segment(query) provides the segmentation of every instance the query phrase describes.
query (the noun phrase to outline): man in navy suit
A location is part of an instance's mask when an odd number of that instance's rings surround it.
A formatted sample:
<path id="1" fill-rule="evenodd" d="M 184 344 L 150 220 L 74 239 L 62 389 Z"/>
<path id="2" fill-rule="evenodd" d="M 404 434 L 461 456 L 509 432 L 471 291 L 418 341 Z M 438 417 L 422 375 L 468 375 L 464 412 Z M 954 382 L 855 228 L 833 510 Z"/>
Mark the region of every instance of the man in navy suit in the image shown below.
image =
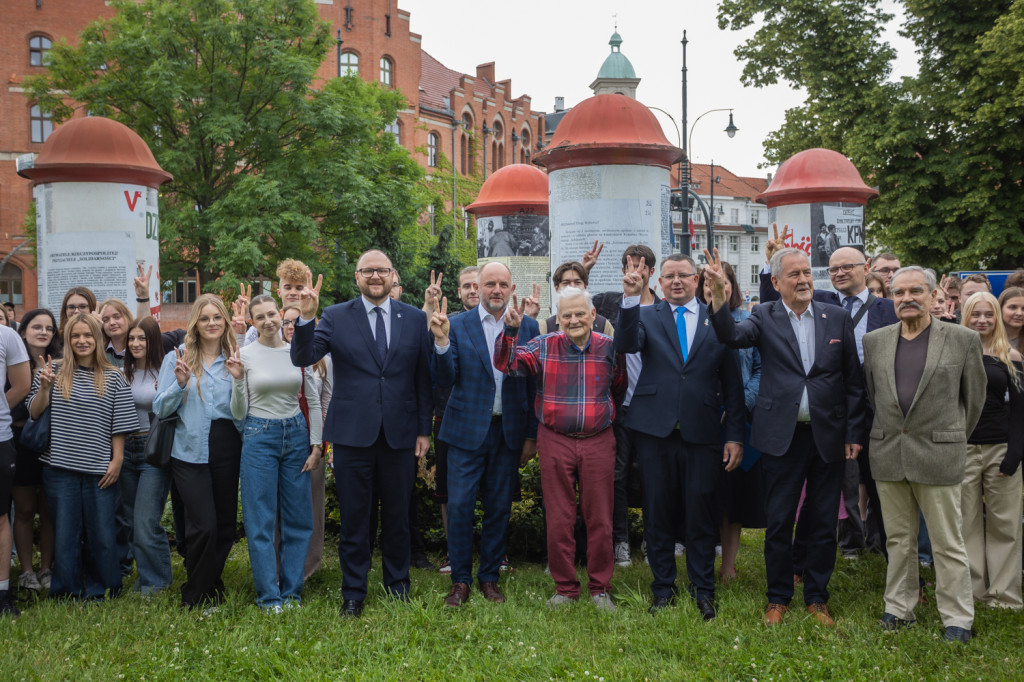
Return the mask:
<path id="1" fill-rule="evenodd" d="M 316 329 L 311 323 L 317 311 L 322 275 L 314 288 L 311 279 L 301 294 L 300 312 L 291 347 L 291 360 L 296 367 L 308 367 L 330 352 L 333 361 L 335 389 L 324 425 L 324 441 L 333 443 L 336 487 L 341 510 L 339 555 L 343 576 L 343 615 L 359 616 L 367 593 L 367 576 L 370 566 L 369 520 L 374 481 L 380 489 L 383 581 L 386 592 L 396 599 L 408 601 L 410 552 L 408 513 L 414 477 L 413 456 L 422 457 L 429 449 L 432 403 L 430 367 L 430 341 L 425 312 L 390 298 L 394 270 L 388 257 L 382 251 L 371 250 L 360 256 L 354 275 L 361 297 L 326 308 Z"/>
<path id="2" fill-rule="evenodd" d="M 448 607 L 460 607 L 468 598 L 472 575 L 474 513 L 478 491 L 482 491 L 483 515 L 480 546 L 479 585 L 484 597 L 497 604 L 506 601 L 498 586 L 500 566 L 505 553 L 507 529 L 520 458 L 529 459 L 536 453 L 537 420 L 530 408 L 535 396 L 534 377 L 507 377 L 493 366 L 493 349 L 498 336 L 503 333 L 508 300 L 514 290 L 509 269 L 501 263 L 489 263 L 479 270 L 480 306 L 447 319 L 447 298 L 434 307 L 429 328 L 434 337 L 434 373 L 440 389 L 452 388 L 438 438 L 447 443 L 448 541 L 452 586 L 445 602 Z M 519 329 L 517 343 L 524 344 L 539 333 L 536 320 L 526 317 Z"/>
<path id="3" fill-rule="evenodd" d="M 638 270 L 643 264 L 629 268 L 623 279 L 623 298 L 616 328 L 615 349 L 617 353 L 641 353 L 642 365 L 625 424 L 634 434 L 645 501 L 647 553 L 652 575 L 652 613 L 669 605 L 675 596 L 676 564 L 674 550 L 680 502 L 685 505 L 686 561 L 691 593 L 705 621 L 715 618 L 714 593 L 715 546 L 722 513 L 715 500 L 722 466 L 729 472 L 740 464 L 746 428 L 744 392 L 737 353 L 719 342 L 710 328 L 706 307 L 695 298 L 698 275 L 695 262 L 688 256 L 674 253 L 663 261 L 659 281 L 665 300 L 641 309 L 640 303 L 645 284 Z M 726 441 L 723 454 L 721 426 L 723 404 Z"/>
<path id="4" fill-rule="evenodd" d="M 794 594 L 792 529 L 803 482 L 807 481 L 804 513 L 807 517 L 808 547 L 805 571 L 804 600 L 809 614 L 822 625 L 834 625 L 827 607 L 828 585 L 835 563 L 837 517 L 845 460 L 858 457 L 865 435 L 864 387 L 850 315 L 843 308 L 812 301 L 813 279 L 808 255 L 799 249 L 782 249 L 774 252 L 771 263 L 772 280 L 782 299 L 757 306 L 746 321 L 736 324 L 725 300 L 725 278 L 716 248 L 714 258 L 705 251 L 709 263 L 704 274 L 712 286 L 711 321 L 719 340 L 733 348 L 757 346 L 763 359 L 761 382 L 752 417 L 751 445 L 762 452 L 767 524 L 764 546 L 768 602 L 763 621 L 770 626 L 780 624 Z"/>

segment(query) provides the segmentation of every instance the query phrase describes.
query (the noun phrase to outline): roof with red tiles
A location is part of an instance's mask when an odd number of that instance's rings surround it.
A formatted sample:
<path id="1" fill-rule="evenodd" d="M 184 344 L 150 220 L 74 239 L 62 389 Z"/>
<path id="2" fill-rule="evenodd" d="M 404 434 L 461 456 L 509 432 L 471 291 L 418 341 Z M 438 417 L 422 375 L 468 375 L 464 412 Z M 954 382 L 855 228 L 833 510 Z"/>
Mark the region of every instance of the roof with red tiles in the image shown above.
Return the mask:
<path id="1" fill-rule="evenodd" d="M 436 109 L 445 109 L 443 98 L 448 97 L 453 89 L 460 87 L 461 80 L 464 75 L 473 79 L 472 92 L 481 97 L 494 97 L 493 85 L 484 78 L 462 73 L 447 67 L 424 50 L 421 50 L 421 74 L 419 86 L 420 94 L 420 104 Z M 506 91 L 506 98 L 510 98 L 510 93 Z"/>
<path id="2" fill-rule="evenodd" d="M 715 195 L 747 198 L 752 201 L 769 186 L 767 178 L 739 176 L 733 173 L 726 168 L 715 164 L 715 176 L 721 178 L 720 182 L 716 184 Z M 691 186 L 699 195 L 707 195 L 710 191 L 709 181 L 711 170 L 710 164 L 701 164 L 693 163 L 691 177 Z M 674 166 L 672 170 L 672 181 L 674 185 L 678 183 L 678 167 Z"/>

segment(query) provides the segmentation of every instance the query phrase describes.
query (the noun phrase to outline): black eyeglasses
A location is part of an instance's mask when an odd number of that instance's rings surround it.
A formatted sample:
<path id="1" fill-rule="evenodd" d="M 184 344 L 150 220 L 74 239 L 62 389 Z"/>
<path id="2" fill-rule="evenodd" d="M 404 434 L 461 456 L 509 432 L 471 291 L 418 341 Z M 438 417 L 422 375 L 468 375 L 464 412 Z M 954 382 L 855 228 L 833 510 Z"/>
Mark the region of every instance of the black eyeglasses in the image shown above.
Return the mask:
<path id="1" fill-rule="evenodd" d="M 87 311 L 89 308 L 89 304 L 68 304 L 65 309 L 70 312 L 83 311 Z"/>
<path id="2" fill-rule="evenodd" d="M 852 272 L 855 268 L 864 266 L 866 262 L 859 262 L 861 263 L 849 264 L 845 264 L 837 266 L 832 266 L 828 267 L 828 271 L 830 275 L 836 275 L 840 270 L 844 273 L 848 273 Z"/>
<path id="3" fill-rule="evenodd" d="M 363 278 L 371 278 L 375 273 L 383 277 L 390 275 L 394 271 L 393 268 L 387 267 L 382 268 L 363 268 L 356 270 Z"/>

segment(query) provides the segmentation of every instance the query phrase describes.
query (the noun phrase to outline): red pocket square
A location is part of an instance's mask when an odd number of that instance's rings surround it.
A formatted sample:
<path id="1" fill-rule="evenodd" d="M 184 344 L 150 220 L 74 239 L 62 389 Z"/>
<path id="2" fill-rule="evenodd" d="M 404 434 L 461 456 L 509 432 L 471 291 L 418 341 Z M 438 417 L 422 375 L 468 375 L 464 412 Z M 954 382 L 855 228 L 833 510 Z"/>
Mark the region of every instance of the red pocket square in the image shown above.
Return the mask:
<path id="1" fill-rule="evenodd" d="M 833 344 L 841 343 L 843 341 L 840 339 L 830 339 L 829 343 L 830 345 Z"/>

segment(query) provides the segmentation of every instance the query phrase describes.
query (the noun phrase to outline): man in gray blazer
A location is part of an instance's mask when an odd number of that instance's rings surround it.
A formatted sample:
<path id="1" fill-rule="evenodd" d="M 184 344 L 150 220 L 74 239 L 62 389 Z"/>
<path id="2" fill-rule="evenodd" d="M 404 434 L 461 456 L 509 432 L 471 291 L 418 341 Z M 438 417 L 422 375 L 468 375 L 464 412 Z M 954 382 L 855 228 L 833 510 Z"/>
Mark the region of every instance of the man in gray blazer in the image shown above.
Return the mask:
<path id="1" fill-rule="evenodd" d="M 961 326 L 940 323 L 928 313 L 936 296 L 936 277 L 918 266 L 907 266 L 895 272 L 891 280 L 893 297 L 901 323 L 870 332 L 863 338 L 865 382 L 874 413 L 870 434 L 871 468 L 876 483 L 887 537 L 888 565 L 882 628 L 889 632 L 913 625 L 918 594 L 917 532 L 919 508 L 929 529 L 935 560 L 937 605 L 948 641 L 965 643 L 970 640 L 974 614 L 970 569 L 962 531 L 961 484 L 964 476 L 967 438 L 979 420 L 985 400 L 986 380 L 979 334 Z"/>

